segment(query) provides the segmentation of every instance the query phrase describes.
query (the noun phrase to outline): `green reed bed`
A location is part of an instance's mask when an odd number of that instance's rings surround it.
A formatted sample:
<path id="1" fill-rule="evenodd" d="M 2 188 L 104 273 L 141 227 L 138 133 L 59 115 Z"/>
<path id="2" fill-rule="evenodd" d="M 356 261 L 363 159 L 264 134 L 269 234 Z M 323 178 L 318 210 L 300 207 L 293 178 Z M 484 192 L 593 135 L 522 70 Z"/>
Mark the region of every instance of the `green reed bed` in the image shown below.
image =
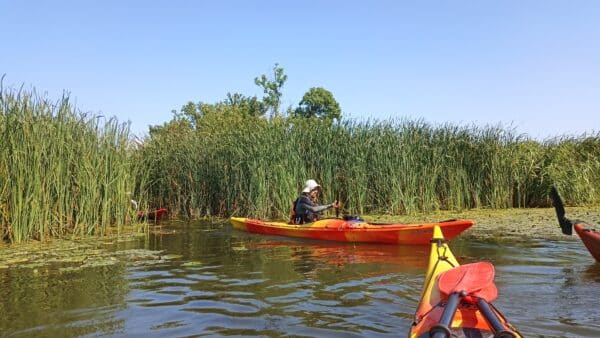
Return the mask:
<path id="1" fill-rule="evenodd" d="M 346 120 L 335 122 L 310 119 L 277 117 L 268 119 L 225 109 L 193 118 L 179 115 L 165 125 L 151 128 L 149 136 L 142 142 L 133 142 L 127 125 L 78 112 L 65 97 L 55 103 L 31 93 L 0 88 L 0 236 L 5 240 L 16 242 L 53 236 L 104 234 L 114 225 L 118 231 L 135 216 L 129 200 L 138 199 L 141 209 L 164 207 L 188 217 L 244 215 L 258 217 L 285 218 L 304 181 L 309 178 L 317 179 L 324 187 L 321 203 L 341 199 L 346 213 L 395 215 L 444 210 L 550 206 L 547 191 L 555 183 L 568 205 L 600 204 L 600 135 L 564 136 L 540 142 L 497 126 L 479 127 L 448 124 L 434 125 L 418 120 L 372 121 L 361 122 Z"/>
<path id="2" fill-rule="evenodd" d="M 150 200 L 191 216 L 217 215 L 221 216 L 236 215 L 281 218 L 287 217 L 292 200 L 296 197 L 305 179 L 314 178 L 324 186 L 322 202 L 329 202 L 338 198 L 344 203 L 344 212 L 359 213 L 407 214 L 422 211 L 549 206 L 547 195 L 550 185 L 556 184 L 567 201 L 576 204 L 592 204 L 600 202 L 600 139 L 597 135 L 561 138 L 539 142 L 498 126 L 480 127 L 445 124 L 434 126 L 419 120 L 360 122 L 345 120 L 333 123 L 311 119 L 261 118 L 226 112 L 204 116 L 194 123 L 182 118 L 155 129 L 146 141 L 143 149 L 150 187 L 148 191 Z"/>
<path id="3" fill-rule="evenodd" d="M 114 120 L 79 113 L 69 102 L 68 97 L 64 97 L 57 102 L 51 102 L 33 92 L 17 91 L 0 88 L 0 237 L 11 242 L 20 242 L 30 239 L 42 240 L 50 236 L 103 234 L 110 225 L 119 227 L 134 215 L 129 201 L 136 186 L 136 180 L 143 176 L 133 160 L 133 150 L 129 140 L 129 127 Z"/>

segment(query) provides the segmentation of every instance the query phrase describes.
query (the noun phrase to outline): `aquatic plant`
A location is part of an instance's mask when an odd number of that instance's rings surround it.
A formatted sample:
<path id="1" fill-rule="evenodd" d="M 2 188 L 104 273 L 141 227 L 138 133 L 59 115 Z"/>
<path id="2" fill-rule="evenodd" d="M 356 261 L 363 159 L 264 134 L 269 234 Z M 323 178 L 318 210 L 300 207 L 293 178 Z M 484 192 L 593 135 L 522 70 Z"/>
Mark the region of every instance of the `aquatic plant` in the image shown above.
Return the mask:
<path id="1" fill-rule="evenodd" d="M 206 114 L 193 120 L 179 116 L 172 121 L 154 129 L 144 143 L 144 167 L 149 169 L 149 199 L 192 217 L 211 215 L 227 216 L 233 214 L 261 217 L 285 218 L 289 212 L 291 202 L 299 192 L 304 181 L 309 178 L 317 179 L 324 187 L 322 200 L 326 202 L 341 198 L 347 213 L 408 214 L 421 211 L 550 206 L 547 194 L 550 184 L 558 184 L 568 200 L 578 204 L 600 203 L 600 193 L 596 187 L 600 186 L 600 138 L 596 135 L 558 138 L 540 142 L 501 126 L 432 125 L 421 120 L 356 121 L 346 120 L 335 122 L 301 118 L 279 118 L 268 119 L 244 115 L 223 108 L 219 113 Z"/>
<path id="2" fill-rule="evenodd" d="M 82 113 L 72 106 L 66 94 L 57 102 L 52 102 L 34 91 L 14 90 L 2 87 L 0 91 L 0 237 L 11 242 L 19 242 L 29 239 L 43 240 L 49 236 L 57 236 L 103 234 L 110 225 L 118 228 L 133 216 L 128 193 L 134 191 L 136 180 L 143 178 L 134 159 L 128 124 L 119 123 L 116 119 Z"/>

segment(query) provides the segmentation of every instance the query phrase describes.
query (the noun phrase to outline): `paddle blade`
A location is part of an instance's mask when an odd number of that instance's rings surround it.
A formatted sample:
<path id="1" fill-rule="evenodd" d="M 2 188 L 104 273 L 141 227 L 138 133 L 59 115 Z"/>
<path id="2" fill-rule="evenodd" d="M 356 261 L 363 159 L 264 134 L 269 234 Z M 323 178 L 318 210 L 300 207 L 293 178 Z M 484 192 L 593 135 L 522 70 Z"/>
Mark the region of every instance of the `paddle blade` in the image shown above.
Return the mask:
<path id="1" fill-rule="evenodd" d="M 557 216 L 563 234 L 568 235 L 572 235 L 572 230 L 573 224 L 570 220 L 565 217 L 565 211 L 563 203 L 557 190 L 555 186 L 552 186 L 551 189 L 550 194 Z"/>
<path id="2" fill-rule="evenodd" d="M 497 298 L 497 288 L 493 282 L 495 274 L 494 266 L 488 262 L 478 262 L 459 266 L 455 268 L 448 270 L 440 275 L 438 282 L 438 286 L 442 294 L 446 296 L 456 292 L 463 293 L 467 296 L 478 297 L 490 302 Z"/>

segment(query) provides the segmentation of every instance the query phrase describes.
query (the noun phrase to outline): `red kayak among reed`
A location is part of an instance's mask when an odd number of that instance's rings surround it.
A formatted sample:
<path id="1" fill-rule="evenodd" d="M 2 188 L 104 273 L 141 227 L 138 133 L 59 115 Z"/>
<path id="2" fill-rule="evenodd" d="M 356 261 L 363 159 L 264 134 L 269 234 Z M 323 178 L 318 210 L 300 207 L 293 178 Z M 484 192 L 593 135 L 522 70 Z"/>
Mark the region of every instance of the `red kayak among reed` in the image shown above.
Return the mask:
<path id="1" fill-rule="evenodd" d="M 137 213 L 137 217 L 139 221 L 144 221 L 148 220 L 158 222 L 163 219 L 164 216 L 168 213 L 168 209 L 164 208 L 161 208 L 156 210 L 150 211 L 140 211 Z"/>

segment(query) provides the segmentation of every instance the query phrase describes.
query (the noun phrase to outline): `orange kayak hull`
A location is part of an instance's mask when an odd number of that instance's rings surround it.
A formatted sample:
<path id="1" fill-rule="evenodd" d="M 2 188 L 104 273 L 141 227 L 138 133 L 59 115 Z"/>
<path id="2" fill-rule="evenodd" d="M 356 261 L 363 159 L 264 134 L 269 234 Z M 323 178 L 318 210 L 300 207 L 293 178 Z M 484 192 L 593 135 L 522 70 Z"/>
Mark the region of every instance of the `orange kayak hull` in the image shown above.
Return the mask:
<path id="1" fill-rule="evenodd" d="M 231 217 L 230 221 L 235 229 L 258 234 L 294 237 L 343 242 L 354 242 L 400 244 L 405 245 L 426 245 L 430 243 L 435 225 L 439 225 L 446 239 L 452 239 L 475 224 L 472 220 L 454 220 L 435 223 L 407 224 L 373 224 L 362 221 L 352 220 L 348 221 L 341 219 L 325 219 L 302 225 L 294 225 L 283 222 L 269 221 L 255 219 Z"/>

